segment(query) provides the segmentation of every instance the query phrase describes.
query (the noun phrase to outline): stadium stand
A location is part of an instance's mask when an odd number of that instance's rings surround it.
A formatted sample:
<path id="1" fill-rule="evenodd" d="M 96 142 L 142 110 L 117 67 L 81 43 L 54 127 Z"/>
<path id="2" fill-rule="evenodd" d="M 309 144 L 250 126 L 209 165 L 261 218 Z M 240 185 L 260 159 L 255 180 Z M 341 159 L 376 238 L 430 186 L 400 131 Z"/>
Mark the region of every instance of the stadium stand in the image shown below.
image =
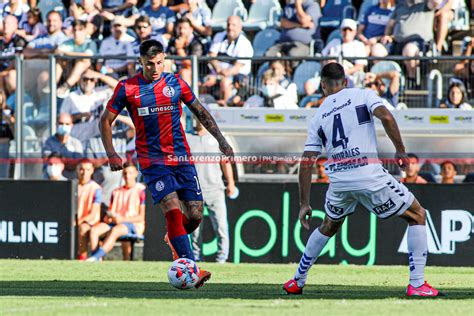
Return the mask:
<path id="1" fill-rule="evenodd" d="M 225 0 L 209 1 L 199 0 L 191 12 L 197 12 L 202 8 L 210 8 L 212 13 L 209 21 L 212 35 L 193 33 L 204 45 L 204 54 L 193 59 L 191 49 L 180 55 L 181 60 L 167 63 L 166 71 L 178 71 L 184 69 L 180 65 L 186 64 L 187 73 L 184 77 L 197 93 L 206 94 L 206 100 L 216 106 L 223 105 L 240 106 L 253 95 L 262 96 L 263 76 L 274 59 L 282 61 L 286 69 L 285 80 L 296 84 L 298 97 L 297 104 L 301 107 L 317 105 L 321 97 L 321 90 L 309 94 L 304 85 L 309 81 L 318 89 L 320 65 L 330 58 L 321 58 L 319 54 L 322 48 L 335 39 L 341 39 L 340 23 L 345 18 L 352 18 L 362 22 L 369 7 L 379 4 L 376 0 L 353 1 L 347 0 L 329 0 L 321 3 L 314 1 L 323 14 L 317 23 L 318 27 L 309 44 L 309 51 L 302 56 L 286 58 L 282 52 L 264 58 L 266 52 L 279 42 L 281 35 L 280 18 L 286 14 L 282 9 L 293 1 L 263 0 L 259 1 Z M 3 86 L 7 82 L 7 106 L 13 110 L 20 101 L 23 112 L 19 116 L 24 130 L 22 137 L 29 155 L 41 155 L 39 145 L 56 131 L 57 116 L 63 100 L 56 98 L 56 91 L 66 96 L 68 91 L 76 91 L 79 85 L 78 80 L 87 67 L 76 67 L 76 75 L 73 65 L 85 64 L 119 79 L 135 73 L 141 68 L 136 62 L 138 43 L 151 36 L 146 34 L 141 40 L 137 40 L 138 29 L 133 20 L 146 12 L 142 10 L 148 3 L 127 4 L 127 9 L 117 10 L 108 3 L 97 0 L 80 1 L 70 6 L 68 2 L 56 0 L 40 0 L 37 5 L 48 30 L 47 13 L 52 10 L 59 12 L 64 21 L 62 29 L 69 40 L 69 46 L 63 44 L 59 55 L 45 59 L 55 52 L 51 45 L 43 47 L 29 44 L 28 53 L 36 46 L 34 57 L 25 52 L 24 60 L 13 61 L 23 53 L 2 36 L 3 56 L 10 55 L 10 59 L 3 59 L 0 80 Z M 463 104 L 472 105 L 474 97 L 474 71 L 472 53 L 473 22 L 470 15 L 470 1 L 460 0 L 454 9 L 454 17 L 450 24 L 445 47 L 442 52 L 428 50 L 411 61 L 417 60 L 415 68 L 407 68 L 409 57 L 404 57 L 401 51 L 397 54 L 374 58 L 363 58 L 367 64 L 358 79 L 362 78 L 366 72 L 378 74 L 388 71 L 397 71 L 400 75 L 399 102 L 409 109 L 436 107 L 449 101 L 449 91 L 450 79 L 454 77 L 462 81 L 464 88 Z M 223 59 L 222 54 L 208 56 L 211 39 L 217 32 L 225 29 L 227 18 L 233 14 L 242 18 L 242 35 L 252 43 L 254 54 L 244 58 L 239 54 L 241 63 L 252 66 L 245 68 L 245 81 L 233 83 L 231 92 L 226 93 L 227 100 L 222 100 L 219 85 L 207 89 L 203 82 L 212 75 L 211 60 Z M 127 41 L 134 39 L 132 51 L 107 49 L 113 46 L 110 26 L 114 20 L 127 27 Z M 71 40 L 75 35 L 73 25 L 79 26 L 85 23 L 87 35 L 86 45 L 74 45 Z M 118 54 L 115 63 L 122 65 L 128 64 L 128 69 L 116 69 L 100 67 L 103 60 L 111 60 L 100 56 Z M 178 17 L 189 16 L 186 1 L 170 2 Z M 175 42 L 177 35 L 176 30 L 161 35 L 159 39 L 166 46 Z M 133 141 L 133 130 L 121 126 L 120 131 L 128 142 Z M 335 60 L 353 62 L 354 58 L 345 54 L 340 56 L 331 56 Z M 6 9 L 0 9 L 3 30 L 8 13 Z M 235 51 L 226 52 L 228 63 L 233 64 L 237 60 L 230 57 Z M 16 150 L 16 141 L 12 141 L 8 149 L 13 155 Z M 433 47 L 437 35 L 433 32 L 428 48 Z M 238 40 L 227 47 L 235 47 L 243 45 Z M 64 66 L 56 72 L 52 63 Z M 21 84 L 18 94 L 14 92 L 16 83 Z M 362 87 L 363 80 L 356 81 L 356 86 Z M 175 55 L 171 49 L 169 59 L 175 59 Z M 403 4 L 402 0 L 395 3 L 397 8 Z M 382 77 L 386 87 L 390 82 Z M 23 14 L 15 17 L 19 20 L 24 18 Z M 306 0 L 302 2 L 314 4 L 312 0 Z M 19 80 L 13 81 L 13 75 L 18 76 Z M 76 55 L 85 52 L 90 56 Z M 146 18 L 138 23 L 146 24 Z M 74 50 L 76 57 L 71 53 L 68 49 Z M 37 68 L 43 71 L 36 75 Z M 294 40 L 289 45 L 297 45 Z M 105 21 L 96 16 L 103 16 Z M 99 53 L 93 48 L 100 48 Z M 22 66 L 15 70 L 17 64 Z"/>
<path id="2" fill-rule="evenodd" d="M 278 18 L 281 13 L 281 9 L 280 5 L 277 0 L 261 0 L 255 2 L 251 7 L 249 12 L 248 17 L 244 23 L 243 27 L 245 31 L 262 30 L 268 27 L 274 27 Z"/>

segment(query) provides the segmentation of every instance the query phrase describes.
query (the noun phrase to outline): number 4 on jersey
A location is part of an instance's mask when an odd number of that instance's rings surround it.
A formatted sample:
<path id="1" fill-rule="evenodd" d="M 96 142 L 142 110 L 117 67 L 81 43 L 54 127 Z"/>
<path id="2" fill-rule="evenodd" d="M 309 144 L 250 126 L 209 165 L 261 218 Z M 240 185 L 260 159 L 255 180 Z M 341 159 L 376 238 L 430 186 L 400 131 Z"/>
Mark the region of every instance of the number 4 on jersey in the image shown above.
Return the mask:
<path id="1" fill-rule="evenodd" d="M 348 139 L 349 138 L 345 136 L 345 134 L 340 114 L 336 114 L 334 117 L 333 125 L 332 146 L 334 148 L 341 146 L 345 149 L 347 148 Z"/>

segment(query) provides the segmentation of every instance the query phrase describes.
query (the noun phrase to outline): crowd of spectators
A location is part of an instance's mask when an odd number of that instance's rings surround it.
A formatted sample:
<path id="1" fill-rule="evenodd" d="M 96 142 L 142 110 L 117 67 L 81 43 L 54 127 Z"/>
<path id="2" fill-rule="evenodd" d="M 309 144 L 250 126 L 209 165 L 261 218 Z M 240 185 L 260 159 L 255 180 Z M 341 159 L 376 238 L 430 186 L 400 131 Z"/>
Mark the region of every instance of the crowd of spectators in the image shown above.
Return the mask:
<path id="1" fill-rule="evenodd" d="M 56 76 L 59 114 L 69 113 L 72 118 L 71 125 L 59 124 L 57 133 L 44 142 L 43 157 L 56 152 L 68 159 L 71 155 L 63 148 L 72 148 L 71 140 L 78 140 L 82 147 L 82 156 L 101 160 L 97 120 L 119 79 L 137 74 L 141 66 L 135 61 L 140 43 L 147 39 L 157 39 L 164 44 L 167 54 L 181 58 L 167 61 L 166 70 L 177 72 L 191 85 L 193 68 L 189 56 L 207 56 L 216 58 L 200 66 L 198 81 L 200 93 L 219 106 L 269 107 L 284 109 L 318 107 L 323 101 L 317 72 L 301 86 L 294 76 L 298 66 L 304 67 L 300 60 L 274 60 L 263 65 L 251 59 L 256 56 L 252 39 L 258 32 L 246 27 L 245 14 L 230 16 L 223 30 L 212 25 L 212 9 L 218 0 L 103 0 L 56 1 L 55 6 L 48 9 L 41 1 L 13 0 L 0 4 L 1 54 L 6 57 L 22 52 L 27 60 L 46 58 L 50 54 L 57 53 Z M 320 65 L 337 60 L 342 62 L 348 77 L 349 86 L 372 88 L 383 98 L 388 109 L 398 109 L 403 90 L 419 83 L 419 60 L 398 61 L 399 69 L 371 72 L 371 68 L 377 61 L 366 61 L 371 56 L 383 58 L 394 54 L 409 57 L 431 54 L 435 56 L 451 52 L 451 43 L 447 42 L 450 26 L 460 8 L 466 8 L 465 0 L 407 0 L 351 1 L 281 0 L 277 8 L 278 22 L 273 26 L 279 33 L 277 40 L 267 47 L 264 57 L 301 57 L 319 55 L 326 58 Z M 474 62 L 468 59 L 459 61 L 452 70 L 457 77 L 451 80 L 440 107 L 470 109 L 470 93 Z M 2 60 L 0 66 L 0 90 L 4 92 L 4 99 L 12 99 L 16 89 L 16 73 L 14 60 Z M 38 75 L 28 79 L 35 82 L 31 97 L 36 107 L 48 106 L 49 69 L 41 69 Z M 120 117 L 116 129 L 116 141 L 121 148 L 133 139 L 133 127 L 125 115 Z M 11 129 L 14 116 L 15 106 L 10 101 L 2 116 L 9 119 L 8 125 Z M 466 56 L 472 55 L 473 39 L 467 38 L 462 54 Z M 74 166 L 65 163 L 66 178 L 75 177 Z M 248 11 L 256 0 L 243 1 L 234 0 Z M 329 17 L 335 17 L 336 23 L 326 23 Z M 102 172 L 100 178 L 108 179 L 107 172 Z M 97 161 L 94 167 L 102 169 L 103 165 Z M 96 55 L 108 56 L 104 59 L 94 59 Z M 74 142 L 74 149 L 80 151 L 80 147 Z M 69 120 L 62 114 L 59 120 Z M 52 152 L 47 146 L 56 147 Z"/>

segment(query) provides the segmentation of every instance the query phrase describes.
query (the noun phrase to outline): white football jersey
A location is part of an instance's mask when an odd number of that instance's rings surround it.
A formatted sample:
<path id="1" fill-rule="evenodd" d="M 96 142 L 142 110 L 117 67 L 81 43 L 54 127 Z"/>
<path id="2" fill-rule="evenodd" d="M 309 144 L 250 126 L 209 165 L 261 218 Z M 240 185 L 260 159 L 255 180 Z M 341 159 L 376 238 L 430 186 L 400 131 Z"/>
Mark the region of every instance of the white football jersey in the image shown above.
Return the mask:
<path id="1" fill-rule="evenodd" d="M 304 151 L 315 151 L 322 152 L 322 147 L 326 148 L 328 160 L 325 164 L 326 172 L 330 179 L 331 186 L 334 191 L 345 191 L 365 189 L 383 184 L 385 172 L 377 155 L 377 145 L 373 111 L 378 107 L 383 106 L 383 101 L 373 90 L 367 89 L 347 88 L 329 96 L 325 99 L 310 123 L 307 140 Z"/>

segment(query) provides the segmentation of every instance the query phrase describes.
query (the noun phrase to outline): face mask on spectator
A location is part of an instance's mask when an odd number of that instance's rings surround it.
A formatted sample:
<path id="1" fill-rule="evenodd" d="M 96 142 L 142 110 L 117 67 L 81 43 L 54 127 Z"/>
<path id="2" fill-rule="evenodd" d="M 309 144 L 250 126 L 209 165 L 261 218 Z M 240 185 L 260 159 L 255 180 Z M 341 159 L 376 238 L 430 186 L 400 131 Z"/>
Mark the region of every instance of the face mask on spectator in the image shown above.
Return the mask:
<path id="1" fill-rule="evenodd" d="M 57 132 L 58 134 L 63 136 L 69 134 L 70 134 L 71 130 L 72 130 L 72 126 L 71 125 L 59 124 L 58 127 Z"/>
<path id="2" fill-rule="evenodd" d="M 261 89 L 262 92 L 265 96 L 270 97 L 274 96 L 276 93 L 276 86 L 274 85 L 263 85 Z"/>
<path id="3" fill-rule="evenodd" d="M 61 166 L 56 164 L 52 164 L 54 165 L 48 165 L 46 169 L 47 174 L 51 177 L 59 177 L 62 173 Z"/>

